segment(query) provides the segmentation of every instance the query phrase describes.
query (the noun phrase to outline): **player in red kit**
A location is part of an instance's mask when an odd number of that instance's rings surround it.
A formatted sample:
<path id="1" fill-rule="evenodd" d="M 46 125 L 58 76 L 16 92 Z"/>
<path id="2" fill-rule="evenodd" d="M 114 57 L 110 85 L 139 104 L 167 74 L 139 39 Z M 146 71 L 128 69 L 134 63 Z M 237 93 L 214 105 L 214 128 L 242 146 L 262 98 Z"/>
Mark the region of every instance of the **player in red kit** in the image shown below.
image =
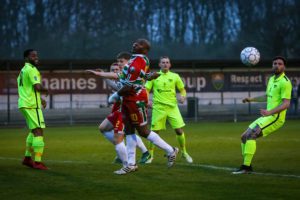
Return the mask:
<path id="1" fill-rule="evenodd" d="M 120 81 L 123 85 L 121 89 L 110 98 L 110 101 L 113 101 L 121 96 L 123 97 L 121 109 L 123 116 L 123 120 L 126 126 L 130 126 L 135 128 L 141 136 L 145 138 L 166 152 L 168 160 L 167 166 L 172 167 L 175 161 L 176 157 L 178 153 L 178 149 L 171 146 L 162 139 L 159 135 L 154 132 L 149 130 L 147 124 L 148 124 L 147 117 L 147 110 L 148 98 L 146 90 L 144 86 L 145 81 L 154 75 L 149 72 L 149 61 L 146 55 L 147 55 L 150 49 L 150 43 L 145 39 L 139 39 L 132 45 L 132 52 L 133 54 L 127 65 L 123 68 L 122 72 L 119 77 Z M 119 174 L 125 174 L 135 169 L 131 169 L 130 166 L 122 168 L 114 173 Z"/>
<path id="2" fill-rule="evenodd" d="M 107 78 L 118 79 L 122 83 L 123 87 L 117 92 L 112 95 L 109 99 L 110 103 L 112 103 L 120 99 L 120 95 L 123 98 L 122 103 L 121 110 L 123 118 L 123 123 L 125 123 L 125 127 L 135 128 L 141 136 L 145 138 L 157 146 L 165 151 L 168 159 L 167 166 L 172 167 L 175 162 L 179 149 L 171 146 L 162 139 L 161 139 L 159 135 L 154 132 L 149 130 L 147 126 L 148 123 L 147 118 L 147 108 L 148 98 L 146 90 L 144 87 L 145 80 L 150 80 L 158 77 L 158 74 L 152 73 L 149 72 L 149 61 L 146 55 L 150 49 L 150 42 L 144 39 L 139 39 L 132 45 L 132 52 L 133 54 L 127 65 L 126 64 L 122 71 L 118 76 L 116 73 L 112 73 L 98 72 L 97 75 Z M 136 171 L 136 167 L 128 165 L 115 172 L 115 173 L 120 175 L 130 173 L 128 172 Z"/>
<path id="3" fill-rule="evenodd" d="M 124 126 L 120 110 L 121 104 L 121 99 L 114 103 L 112 108 L 112 112 L 102 122 L 99 127 L 100 132 L 104 135 L 104 137 L 114 145 L 117 153 L 117 156 L 114 162 L 123 164 L 123 166 L 130 165 L 137 169 L 136 160 L 136 146 L 142 151 L 142 156 L 139 162 L 143 164 L 147 162 L 151 157 L 151 156 L 143 142 L 141 138 L 134 133 L 134 129 L 125 129 L 126 137 L 126 142 L 127 144 L 125 149 L 124 136 Z M 128 62 L 131 56 L 131 54 L 127 52 L 120 52 L 117 57 L 117 63 L 113 63 L 110 68 L 110 72 L 104 72 L 101 70 L 86 70 L 92 73 L 101 77 L 105 77 L 105 75 L 113 73 L 117 77 L 115 78 L 119 77 L 115 74 L 118 74 Z M 109 79 L 105 79 L 107 85 L 111 87 L 115 91 L 119 90 L 122 86 L 120 82 Z M 127 147 L 127 152 L 125 151 Z"/>

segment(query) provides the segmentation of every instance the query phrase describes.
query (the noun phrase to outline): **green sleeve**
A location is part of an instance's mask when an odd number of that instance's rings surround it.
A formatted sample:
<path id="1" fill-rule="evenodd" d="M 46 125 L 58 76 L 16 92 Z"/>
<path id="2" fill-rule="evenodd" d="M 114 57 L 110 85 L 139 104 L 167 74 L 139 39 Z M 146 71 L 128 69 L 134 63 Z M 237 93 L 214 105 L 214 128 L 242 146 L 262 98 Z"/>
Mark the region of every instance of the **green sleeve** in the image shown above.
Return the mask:
<path id="1" fill-rule="evenodd" d="M 151 81 L 147 81 L 145 85 L 146 90 L 149 92 L 150 92 L 153 86 L 153 80 Z"/>
<path id="2" fill-rule="evenodd" d="M 178 74 L 177 75 L 176 82 L 176 86 L 179 91 L 184 88 L 184 84 L 182 80 Z"/>
<path id="3" fill-rule="evenodd" d="M 28 75 L 29 79 L 32 84 L 32 85 L 39 84 L 41 83 L 40 76 L 40 75 L 37 69 L 33 68 L 29 70 L 28 73 L 29 73 Z"/>
<path id="4" fill-rule="evenodd" d="M 290 81 L 286 81 L 286 82 L 283 83 L 285 84 L 281 84 L 281 99 L 291 99 L 292 87 L 291 83 Z"/>

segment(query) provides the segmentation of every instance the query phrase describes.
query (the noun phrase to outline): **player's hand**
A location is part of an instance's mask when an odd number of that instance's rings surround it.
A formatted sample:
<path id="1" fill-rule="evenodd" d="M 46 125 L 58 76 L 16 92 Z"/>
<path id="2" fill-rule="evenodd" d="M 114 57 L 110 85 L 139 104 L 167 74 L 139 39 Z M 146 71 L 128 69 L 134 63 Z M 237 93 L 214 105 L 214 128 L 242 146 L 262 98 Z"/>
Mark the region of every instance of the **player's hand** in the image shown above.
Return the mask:
<path id="1" fill-rule="evenodd" d="M 48 96 L 50 92 L 49 92 L 48 88 L 47 90 L 46 88 L 44 93 L 46 97 Z"/>
<path id="2" fill-rule="evenodd" d="M 152 80 L 156 79 L 162 74 L 155 72 L 154 72 L 150 74 L 148 78 L 147 76 L 147 80 L 151 81 Z"/>
<path id="3" fill-rule="evenodd" d="M 109 97 L 108 102 L 111 104 L 115 103 L 120 100 L 120 97 L 116 91 L 115 93 L 114 93 Z"/>
<path id="4" fill-rule="evenodd" d="M 41 98 L 41 103 L 43 108 L 45 109 L 47 105 L 47 104 L 46 100 L 42 99 Z"/>
<path id="5" fill-rule="evenodd" d="M 125 85 L 117 92 L 119 96 L 127 96 L 136 94 L 136 92 L 133 86 Z"/>
<path id="6" fill-rule="evenodd" d="M 248 98 L 244 98 L 242 101 L 243 103 L 250 102 L 251 102 L 250 98 L 246 97 Z"/>
<path id="7" fill-rule="evenodd" d="M 264 109 L 260 109 L 260 114 L 263 116 L 267 116 L 271 115 L 270 111 Z"/>
<path id="8" fill-rule="evenodd" d="M 185 101 L 186 97 L 184 96 L 180 96 L 179 101 L 179 103 L 183 104 Z"/>

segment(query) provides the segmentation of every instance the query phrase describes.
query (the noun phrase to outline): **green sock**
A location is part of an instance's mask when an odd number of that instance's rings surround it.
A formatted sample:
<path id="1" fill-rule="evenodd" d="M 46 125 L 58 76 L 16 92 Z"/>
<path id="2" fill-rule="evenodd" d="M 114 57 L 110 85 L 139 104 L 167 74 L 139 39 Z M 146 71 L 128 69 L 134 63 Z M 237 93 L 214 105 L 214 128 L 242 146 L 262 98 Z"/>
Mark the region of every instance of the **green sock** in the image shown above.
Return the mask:
<path id="1" fill-rule="evenodd" d="M 245 145 L 242 141 L 241 145 L 242 157 L 244 158 Z"/>
<path id="2" fill-rule="evenodd" d="M 41 162 L 42 154 L 43 156 L 44 145 L 43 136 L 35 136 L 37 137 L 33 137 L 33 140 L 32 145 L 34 150 L 35 156 L 34 161 L 39 162 Z"/>
<path id="3" fill-rule="evenodd" d="M 251 164 L 251 162 L 256 150 L 256 140 L 247 140 L 245 145 L 244 152 L 244 162 L 243 164 L 247 166 L 250 166 Z"/>
<path id="4" fill-rule="evenodd" d="M 154 157 L 154 153 L 155 145 L 151 142 L 149 140 L 148 151 L 152 157 L 153 158 Z"/>
<path id="5" fill-rule="evenodd" d="M 183 133 L 180 135 L 176 135 L 176 138 L 180 146 L 182 153 L 185 154 L 187 153 L 186 149 L 185 140 L 185 134 Z"/>
<path id="6" fill-rule="evenodd" d="M 34 135 L 30 132 L 27 137 L 26 140 L 26 144 L 25 157 L 31 157 L 32 148 L 32 144 Z"/>

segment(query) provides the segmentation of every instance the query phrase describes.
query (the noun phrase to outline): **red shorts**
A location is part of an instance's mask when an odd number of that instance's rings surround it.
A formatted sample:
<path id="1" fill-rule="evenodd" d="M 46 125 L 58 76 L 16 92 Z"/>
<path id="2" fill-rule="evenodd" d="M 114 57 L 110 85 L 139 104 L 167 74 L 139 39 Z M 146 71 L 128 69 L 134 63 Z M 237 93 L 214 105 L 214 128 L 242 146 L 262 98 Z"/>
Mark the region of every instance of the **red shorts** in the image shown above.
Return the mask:
<path id="1" fill-rule="evenodd" d="M 134 96 L 129 97 L 131 98 L 125 98 L 124 96 L 121 109 L 124 117 L 129 123 L 130 124 L 136 126 L 142 126 L 147 124 L 147 111 L 148 97 L 145 89 L 142 92 Z"/>
<path id="2" fill-rule="evenodd" d="M 107 116 L 107 120 L 109 120 L 113 126 L 114 128 L 114 133 L 117 134 L 124 134 L 124 126 L 122 118 L 122 113 L 118 110 L 113 112 Z"/>

